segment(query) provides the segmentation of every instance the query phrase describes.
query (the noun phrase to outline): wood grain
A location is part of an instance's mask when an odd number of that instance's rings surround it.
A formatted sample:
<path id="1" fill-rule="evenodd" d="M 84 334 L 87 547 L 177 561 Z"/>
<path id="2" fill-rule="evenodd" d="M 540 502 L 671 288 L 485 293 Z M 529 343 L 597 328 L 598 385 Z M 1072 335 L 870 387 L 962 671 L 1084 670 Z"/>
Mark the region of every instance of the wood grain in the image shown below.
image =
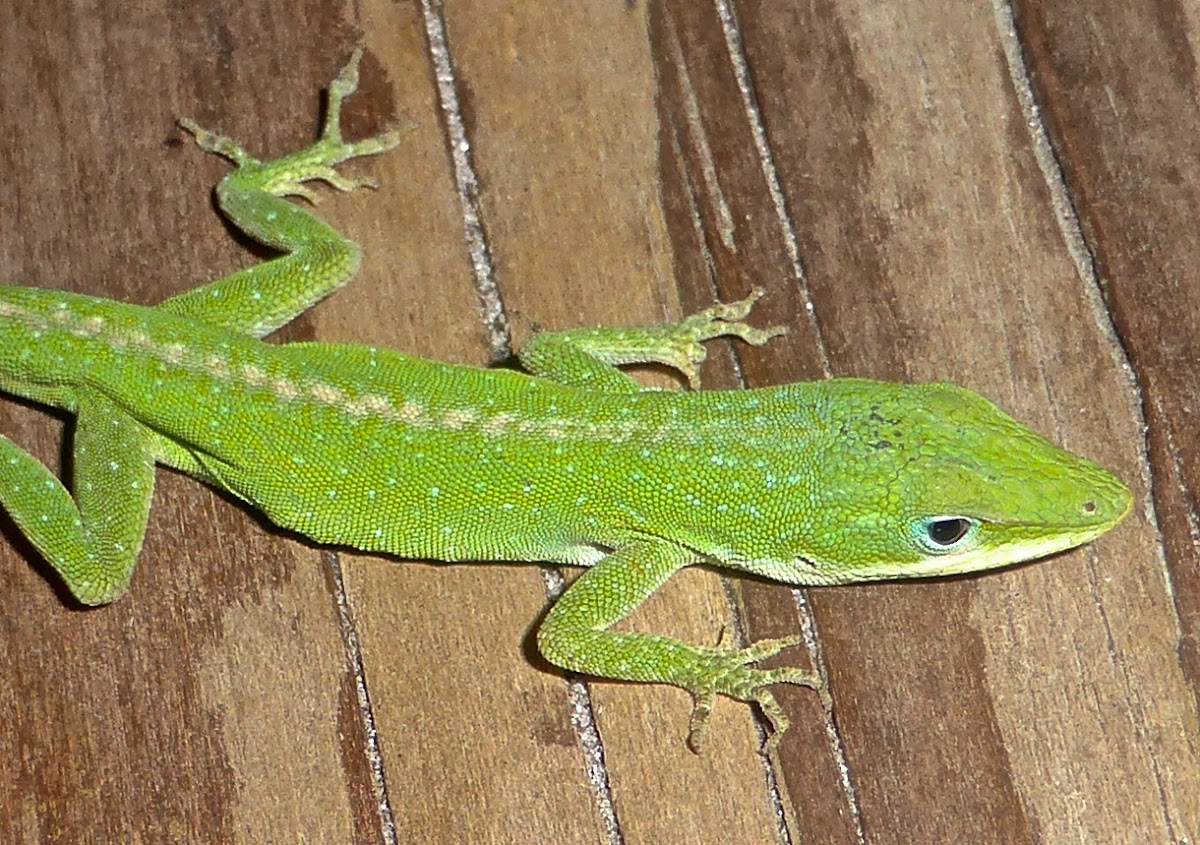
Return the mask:
<path id="1" fill-rule="evenodd" d="M 0 37 L 0 276 L 10 283 L 59 287 L 149 304 L 265 256 L 221 227 L 209 191 L 227 166 L 198 152 L 173 126 L 179 114 L 228 132 L 264 156 L 292 150 L 316 133 L 318 94 L 355 44 L 366 45 L 362 90 L 347 106 L 350 137 L 415 122 L 399 151 L 357 166 L 383 182 L 379 193 L 327 197 L 320 213 L 366 247 L 358 281 L 281 333 L 282 339 L 363 342 L 478 365 L 538 328 L 660 321 L 766 286 L 760 322 L 788 324 L 790 335 L 763 350 L 714 345 L 705 386 L 733 388 L 839 375 L 957 382 L 982 392 L 1049 437 L 1113 469 L 1136 488 L 1138 512 L 1098 544 L 1051 561 L 976 578 L 810 591 L 690 570 L 657 595 L 628 625 L 713 643 L 725 628 L 749 639 L 809 631 L 809 652 L 788 657 L 826 673 L 831 693 L 782 692 L 794 728 L 768 766 L 756 752 L 762 730 L 746 707 L 721 701 L 704 755 L 684 747 L 690 700 L 674 689 L 612 684 L 570 685 L 532 654 L 530 635 L 550 596 L 538 567 L 450 567 L 325 551 L 274 530 L 236 504 L 185 478 L 161 472 L 147 542 L 130 596 L 100 611 L 76 609 L 6 519 L 0 553 L 7 588 L 1 621 L 0 842 L 469 842 L 1174 843 L 1200 839 L 1198 457 L 1200 282 L 1197 278 L 1197 16 L 1187 8 L 1056 3 L 688 2 L 546 4 L 468 0 L 447 4 L 264 2 L 72 6 L 17 1 Z M 0 431 L 57 466 L 64 426 L 39 410 L 3 402 Z"/>

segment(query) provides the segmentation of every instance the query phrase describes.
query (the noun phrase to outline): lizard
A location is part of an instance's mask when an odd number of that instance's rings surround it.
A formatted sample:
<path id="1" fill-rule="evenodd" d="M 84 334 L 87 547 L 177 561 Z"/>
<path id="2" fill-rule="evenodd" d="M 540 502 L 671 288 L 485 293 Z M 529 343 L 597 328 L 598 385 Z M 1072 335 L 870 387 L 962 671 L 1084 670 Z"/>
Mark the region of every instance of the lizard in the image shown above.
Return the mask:
<path id="1" fill-rule="evenodd" d="M 1049 442 L 976 393 L 950 384 L 902 384 L 845 378 L 733 391 L 647 389 L 619 367 L 653 362 L 677 369 L 695 389 L 706 340 L 729 336 L 759 346 L 784 331 L 744 322 L 762 291 L 675 322 L 641 328 L 578 329 L 535 334 L 519 353 L 523 371 L 450 365 L 373 347 L 312 342 L 274 344 L 262 339 L 350 281 L 362 261 L 359 248 L 289 196 L 316 201 L 308 183 L 323 182 L 342 192 L 378 187 L 373 179 L 340 174 L 343 162 L 388 152 L 401 142 L 397 129 L 351 143 L 341 137 L 341 103 L 358 88 L 359 48 L 331 84 L 320 138 L 298 152 L 261 162 L 229 138 L 181 120 L 198 145 L 235 165 L 216 187 L 219 208 L 237 228 L 281 255 L 148 307 L 47 289 L 0 286 L 0 391 L 73 413 L 71 487 L 15 442 L 0 434 L 0 505 L 82 605 L 103 605 L 127 592 L 145 535 L 157 464 L 181 471 L 244 501 L 279 526 L 313 541 L 403 558 L 557 563 L 585 567 L 537 627 L 536 646 L 550 664 L 594 678 L 677 685 L 695 698 L 688 741 L 698 750 L 716 695 L 757 704 L 770 723 L 764 750 L 776 750 L 789 721 L 769 689 L 778 683 L 820 688 L 820 673 L 795 667 L 763 668 L 754 665 L 802 641 L 799 637 L 767 639 L 738 648 L 698 646 L 660 635 L 611 630 L 680 569 L 699 564 L 803 587 L 978 572 L 1046 556 L 1089 542 L 1113 528 L 1131 510 L 1131 492 L 1108 471 Z"/>

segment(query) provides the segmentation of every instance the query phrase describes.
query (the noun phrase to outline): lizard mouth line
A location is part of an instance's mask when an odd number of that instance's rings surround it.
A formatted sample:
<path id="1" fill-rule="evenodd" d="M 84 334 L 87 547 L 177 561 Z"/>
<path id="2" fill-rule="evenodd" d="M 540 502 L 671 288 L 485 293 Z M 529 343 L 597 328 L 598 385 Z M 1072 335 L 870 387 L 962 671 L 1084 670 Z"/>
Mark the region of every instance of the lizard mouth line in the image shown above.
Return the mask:
<path id="1" fill-rule="evenodd" d="M 962 574 L 998 568 L 1045 557 L 1080 546 L 1106 532 L 1112 523 L 1106 524 L 1059 536 L 1007 543 L 997 547 L 978 548 L 942 556 L 930 557 L 917 563 L 895 564 L 885 564 L 863 571 L 870 572 L 874 578 L 918 578 Z"/>

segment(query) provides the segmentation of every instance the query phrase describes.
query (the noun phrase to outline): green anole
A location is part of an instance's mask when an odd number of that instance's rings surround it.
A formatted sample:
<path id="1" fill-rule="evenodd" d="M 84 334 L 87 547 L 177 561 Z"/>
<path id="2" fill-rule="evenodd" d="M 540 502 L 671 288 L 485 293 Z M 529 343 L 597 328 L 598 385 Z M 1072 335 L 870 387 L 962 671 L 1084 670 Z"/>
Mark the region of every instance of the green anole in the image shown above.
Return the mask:
<path id="1" fill-rule="evenodd" d="M 286 197 L 312 197 L 305 183 L 321 180 L 344 192 L 375 184 L 336 172 L 342 162 L 387 151 L 400 143 L 395 131 L 350 144 L 340 134 L 340 105 L 357 87 L 358 51 L 332 84 L 321 139 L 297 153 L 261 163 L 229 139 L 181 121 L 202 148 L 228 158 L 237 166 L 216 188 L 222 212 L 240 229 L 283 255 L 148 308 L 33 287 L 0 287 L 0 390 L 74 413 L 72 490 L 25 450 L 0 435 L 0 503 L 81 603 L 98 606 L 125 593 L 143 542 L 157 463 L 182 471 L 246 501 L 279 525 L 316 541 L 402 557 L 460 561 L 549 561 L 588 567 L 551 609 L 536 634 L 539 650 L 552 664 L 593 677 L 674 684 L 694 695 L 691 740 L 698 744 L 716 694 L 759 704 L 772 726 L 767 748 L 776 746 L 788 723 L 768 687 L 780 683 L 819 686 L 815 672 L 753 666 L 800 639 L 766 639 L 739 649 L 701 647 L 661 636 L 611 631 L 674 573 L 694 563 L 749 572 L 792 585 L 823 585 L 980 571 L 1036 558 L 1091 541 L 1117 524 L 1131 508 L 1130 491 L 1108 472 L 1051 444 L 972 391 L 946 384 L 904 385 L 845 378 L 743 391 L 663 391 L 644 388 L 616 367 L 653 361 L 679 369 L 693 386 L 707 340 L 728 335 L 759 346 L 781 332 L 744 323 L 757 294 L 674 323 L 647 328 L 579 330 L 536 335 L 519 355 L 527 373 L 446 365 L 370 347 L 318 343 L 268 344 L 261 339 L 349 281 L 361 262 L 358 247 Z"/>

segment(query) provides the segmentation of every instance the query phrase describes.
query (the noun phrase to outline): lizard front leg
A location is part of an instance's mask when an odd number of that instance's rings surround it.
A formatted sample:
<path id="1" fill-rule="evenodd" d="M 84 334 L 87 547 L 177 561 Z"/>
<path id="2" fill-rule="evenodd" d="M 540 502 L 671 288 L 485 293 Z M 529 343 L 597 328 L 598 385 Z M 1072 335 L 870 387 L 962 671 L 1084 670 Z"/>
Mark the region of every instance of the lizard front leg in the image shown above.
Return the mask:
<path id="1" fill-rule="evenodd" d="M 689 744 L 698 751 L 707 727 L 707 722 L 716 694 L 758 704 L 773 728 L 763 750 L 774 751 L 788 726 L 786 716 L 768 689 L 772 684 L 787 683 L 818 688 L 821 682 L 816 674 L 796 668 L 759 669 L 749 666 L 801 641 L 797 638 L 764 640 L 742 649 L 704 648 L 659 635 L 608 631 L 610 627 L 629 615 L 675 572 L 698 561 L 693 551 L 661 539 L 645 538 L 625 544 L 582 575 L 553 606 L 537 633 L 538 647 L 544 658 L 563 668 L 601 678 L 671 684 L 691 692 L 695 702 L 690 728 Z"/>
<path id="2" fill-rule="evenodd" d="M 743 322 L 763 292 L 756 289 L 748 298 L 733 303 L 721 303 L 677 322 L 644 327 L 576 329 L 535 335 L 520 351 L 520 362 L 530 372 L 563 384 L 610 392 L 629 392 L 646 388 L 615 368 L 621 364 L 660 363 L 683 372 L 691 388 L 698 386 L 698 369 L 707 356 L 703 341 L 726 336 L 737 337 L 753 345 L 763 345 L 772 338 L 787 333 L 784 327 L 758 329 Z"/>

